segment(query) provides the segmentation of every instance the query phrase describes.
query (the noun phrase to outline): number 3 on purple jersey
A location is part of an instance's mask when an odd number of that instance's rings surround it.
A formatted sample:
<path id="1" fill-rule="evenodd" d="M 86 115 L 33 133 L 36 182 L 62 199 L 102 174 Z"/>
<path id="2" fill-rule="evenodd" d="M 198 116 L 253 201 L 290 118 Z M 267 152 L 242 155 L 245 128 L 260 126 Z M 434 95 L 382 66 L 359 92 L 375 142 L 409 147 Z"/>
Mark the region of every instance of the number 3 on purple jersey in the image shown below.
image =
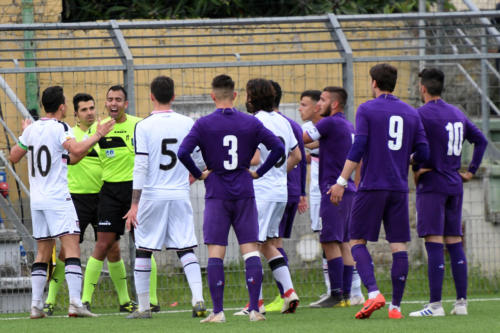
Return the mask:
<path id="1" fill-rule="evenodd" d="M 223 139 L 223 146 L 225 147 L 229 147 L 228 153 L 230 156 L 230 161 L 226 160 L 225 159 L 223 165 L 226 170 L 233 170 L 237 168 L 238 160 L 237 150 L 238 142 L 237 137 L 233 135 L 226 135 Z"/>
<path id="2" fill-rule="evenodd" d="M 391 116 L 389 120 L 389 135 L 392 139 L 388 140 L 388 145 L 389 149 L 394 150 L 400 150 L 402 146 L 403 136 L 403 118 L 400 116 Z"/>

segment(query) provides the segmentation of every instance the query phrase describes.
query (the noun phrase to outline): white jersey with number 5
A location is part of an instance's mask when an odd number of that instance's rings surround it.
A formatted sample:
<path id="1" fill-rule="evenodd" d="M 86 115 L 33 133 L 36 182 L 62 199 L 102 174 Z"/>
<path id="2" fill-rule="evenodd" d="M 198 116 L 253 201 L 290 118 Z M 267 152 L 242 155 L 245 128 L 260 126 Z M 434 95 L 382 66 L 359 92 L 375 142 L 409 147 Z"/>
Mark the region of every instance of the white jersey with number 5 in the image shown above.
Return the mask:
<path id="1" fill-rule="evenodd" d="M 58 209 L 67 201 L 71 201 L 67 180 L 67 171 L 68 153 L 63 147 L 64 142 L 74 137 L 72 130 L 66 123 L 53 118 L 42 118 L 28 126 L 19 138 L 19 143 L 21 147 L 27 151 L 31 209 L 37 210 L 50 209 Z"/>
<path id="2" fill-rule="evenodd" d="M 193 126 L 194 122 L 191 118 L 174 112 L 170 110 L 168 111 L 153 111 L 151 115 L 137 123 L 135 130 L 135 139 L 134 137 L 136 155 L 148 155 L 148 164 L 147 175 L 143 186 L 142 197 L 153 200 L 166 200 L 189 199 L 189 172 L 177 158 L 178 149 L 180 145 Z"/>
<path id="3" fill-rule="evenodd" d="M 296 147 L 298 143 L 294 135 L 289 121 L 276 112 L 259 111 L 255 116 L 262 122 L 264 126 L 272 132 L 284 143 L 285 149 L 285 154 L 264 176 L 253 181 L 256 199 L 259 200 L 279 202 L 287 202 L 288 198 L 287 187 L 287 155 Z M 269 154 L 269 150 L 262 144 L 259 145 L 260 155 L 260 162 L 257 168 L 266 160 Z"/>

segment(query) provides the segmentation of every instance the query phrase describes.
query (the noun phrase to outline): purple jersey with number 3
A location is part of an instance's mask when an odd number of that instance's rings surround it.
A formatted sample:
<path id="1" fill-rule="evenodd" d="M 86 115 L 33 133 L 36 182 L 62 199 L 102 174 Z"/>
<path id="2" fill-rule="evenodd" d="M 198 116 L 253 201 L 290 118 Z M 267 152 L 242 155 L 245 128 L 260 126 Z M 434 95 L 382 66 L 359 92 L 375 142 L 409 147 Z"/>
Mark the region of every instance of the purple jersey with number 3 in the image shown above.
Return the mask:
<path id="1" fill-rule="evenodd" d="M 359 190 L 383 190 L 408 192 L 408 175 L 410 156 L 418 143 L 427 143 L 425 132 L 417 111 L 412 107 L 391 94 L 384 94 L 379 97 L 361 104 L 356 112 L 356 135 L 368 136 L 367 146 L 362 161 L 361 180 Z"/>
<path id="2" fill-rule="evenodd" d="M 459 194 L 463 192 L 462 180 L 458 172 L 461 166 L 461 160 L 462 144 L 465 139 L 472 143 L 478 143 L 485 142 L 486 139 L 480 130 L 456 107 L 439 99 L 427 103 L 418 109 L 419 113 L 429 141 L 430 153 L 430 157 L 428 161 L 421 165 L 422 168 L 429 168 L 433 170 L 421 175 L 417 188 L 417 192 L 436 192 L 448 194 Z"/>
<path id="3" fill-rule="evenodd" d="M 206 193 L 205 198 L 227 199 L 234 200 L 254 197 L 253 179 L 248 171 L 250 167 L 250 162 L 259 144 L 262 143 L 269 149 L 280 140 L 272 132 L 265 128 L 257 118 L 243 113 L 234 109 L 218 109 L 212 113 L 197 120 L 189 133 L 183 141 L 182 146 L 189 151 L 193 151 L 196 146 L 200 148 L 208 170 L 213 171 L 205 180 Z"/>

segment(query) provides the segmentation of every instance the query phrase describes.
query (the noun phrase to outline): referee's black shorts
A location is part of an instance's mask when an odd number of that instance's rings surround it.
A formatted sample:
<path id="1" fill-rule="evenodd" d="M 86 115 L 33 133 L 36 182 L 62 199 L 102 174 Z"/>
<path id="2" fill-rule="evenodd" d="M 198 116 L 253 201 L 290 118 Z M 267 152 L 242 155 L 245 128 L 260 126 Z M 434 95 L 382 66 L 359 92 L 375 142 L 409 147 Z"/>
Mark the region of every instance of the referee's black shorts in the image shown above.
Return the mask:
<path id="1" fill-rule="evenodd" d="M 132 192 L 132 181 L 127 181 L 125 182 L 118 182 L 114 183 L 108 182 L 104 182 L 100 193 L 98 215 L 99 216 L 97 228 L 97 232 L 115 232 L 118 240 L 124 233 L 125 227 L 125 221 L 122 217 L 129 211 L 131 202 Z"/>
<path id="2" fill-rule="evenodd" d="M 99 201 L 99 193 L 91 194 L 81 194 L 71 193 L 72 200 L 78 217 L 80 230 L 80 244 L 83 240 L 84 235 L 86 229 L 89 224 L 92 225 L 95 240 L 97 240 L 98 209 Z"/>

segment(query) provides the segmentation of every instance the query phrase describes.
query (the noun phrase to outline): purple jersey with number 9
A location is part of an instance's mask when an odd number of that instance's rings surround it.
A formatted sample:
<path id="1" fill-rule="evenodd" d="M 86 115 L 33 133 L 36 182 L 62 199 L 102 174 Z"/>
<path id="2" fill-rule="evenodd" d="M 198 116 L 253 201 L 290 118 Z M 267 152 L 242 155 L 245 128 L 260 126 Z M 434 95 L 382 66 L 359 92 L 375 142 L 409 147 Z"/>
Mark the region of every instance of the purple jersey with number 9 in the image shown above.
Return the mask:
<path id="1" fill-rule="evenodd" d="M 408 175 L 410 156 L 418 143 L 427 143 L 425 132 L 417 111 L 412 107 L 391 94 L 384 94 L 379 97 L 361 104 L 356 112 L 356 135 L 368 136 L 367 146 L 362 161 L 361 180 L 359 190 L 383 190 L 408 192 Z"/>

